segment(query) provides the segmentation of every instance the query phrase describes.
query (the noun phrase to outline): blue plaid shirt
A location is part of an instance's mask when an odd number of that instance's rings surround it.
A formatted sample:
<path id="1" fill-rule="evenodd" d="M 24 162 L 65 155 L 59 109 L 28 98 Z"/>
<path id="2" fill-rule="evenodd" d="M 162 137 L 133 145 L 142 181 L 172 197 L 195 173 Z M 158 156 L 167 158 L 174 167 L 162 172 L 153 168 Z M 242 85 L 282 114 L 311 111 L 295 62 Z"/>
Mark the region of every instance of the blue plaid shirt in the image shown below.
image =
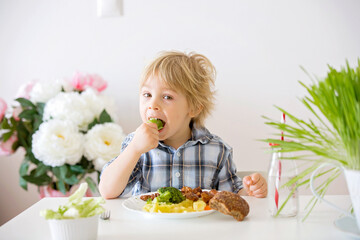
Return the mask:
<path id="1" fill-rule="evenodd" d="M 192 127 L 192 137 L 187 142 L 177 149 L 167 145 L 160 141 L 158 147 L 146 153 L 142 154 L 129 179 L 127 186 L 121 195 L 125 195 L 131 191 L 133 195 L 156 191 L 159 187 L 171 186 L 180 189 L 184 186 L 188 186 L 192 188 L 200 187 L 203 189 L 214 189 L 238 192 L 242 187 L 242 180 L 236 176 L 236 167 L 232 159 L 233 153 L 232 148 L 228 145 L 219 137 L 210 133 L 206 128 L 200 128 Z M 125 139 L 122 144 L 121 152 L 126 148 L 133 138 L 134 133 L 130 133 Z M 116 159 L 113 159 L 104 166 L 103 170 L 111 164 Z"/>

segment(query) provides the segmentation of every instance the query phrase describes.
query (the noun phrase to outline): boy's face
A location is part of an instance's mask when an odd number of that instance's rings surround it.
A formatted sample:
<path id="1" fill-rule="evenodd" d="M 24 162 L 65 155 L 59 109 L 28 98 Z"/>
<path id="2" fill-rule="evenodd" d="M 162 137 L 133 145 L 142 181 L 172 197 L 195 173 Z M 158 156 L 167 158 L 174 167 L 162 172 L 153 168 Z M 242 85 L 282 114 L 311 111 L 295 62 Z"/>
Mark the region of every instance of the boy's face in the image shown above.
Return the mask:
<path id="1" fill-rule="evenodd" d="M 165 126 L 159 132 L 160 140 L 176 141 L 184 138 L 188 139 L 190 132 L 189 124 L 192 117 L 194 117 L 191 112 L 185 95 L 178 91 L 171 89 L 157 76 L 150 76 L 144 83 L 140 90 L 140 114 L 143 122 L 147 122 L 151 118 L 156 118 L 162 120 Z"/>

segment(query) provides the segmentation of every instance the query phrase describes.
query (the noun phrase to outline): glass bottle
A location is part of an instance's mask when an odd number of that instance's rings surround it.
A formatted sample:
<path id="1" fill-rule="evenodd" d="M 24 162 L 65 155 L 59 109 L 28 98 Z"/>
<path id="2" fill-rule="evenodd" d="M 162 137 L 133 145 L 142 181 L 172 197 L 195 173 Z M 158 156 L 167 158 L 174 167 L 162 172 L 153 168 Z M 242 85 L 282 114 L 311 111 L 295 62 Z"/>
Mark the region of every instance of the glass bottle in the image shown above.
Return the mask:
<path id="1" fill-rule="evenodd" d="M 291 153 L 283 153 L 279 151 L 280 149 L 275 148 L 273 152 L 269 169 L 268 174 L 268 199 L 269 209 L 271 216 L 278 217 L 292 217 L 297 215 L 299 206 L 298 192 L 296 186 L 296 182 L 288 186 L 285 186 L 285 184 L 298 175 L 298 171 L 295 160 L 286 159 L 287 157 L 291 157 Z"/>

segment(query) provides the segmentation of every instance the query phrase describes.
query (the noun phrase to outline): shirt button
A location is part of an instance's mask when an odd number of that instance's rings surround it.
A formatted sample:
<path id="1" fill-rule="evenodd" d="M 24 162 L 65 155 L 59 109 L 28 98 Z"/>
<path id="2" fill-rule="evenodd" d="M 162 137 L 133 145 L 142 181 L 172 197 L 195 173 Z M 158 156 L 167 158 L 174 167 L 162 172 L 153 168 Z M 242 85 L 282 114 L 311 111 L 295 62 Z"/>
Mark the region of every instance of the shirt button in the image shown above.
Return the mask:
<path id="1" fill-rule="evenodd" d="M 180 152 L 177 152 L 177 156 L 180 157 L 181 156 Z"/>
<path id="2" fill-rule="evenodd" d="M 175 175 L 178 179 L 179 178 L 181 174 L 178 172 L 176 172 Z"/>

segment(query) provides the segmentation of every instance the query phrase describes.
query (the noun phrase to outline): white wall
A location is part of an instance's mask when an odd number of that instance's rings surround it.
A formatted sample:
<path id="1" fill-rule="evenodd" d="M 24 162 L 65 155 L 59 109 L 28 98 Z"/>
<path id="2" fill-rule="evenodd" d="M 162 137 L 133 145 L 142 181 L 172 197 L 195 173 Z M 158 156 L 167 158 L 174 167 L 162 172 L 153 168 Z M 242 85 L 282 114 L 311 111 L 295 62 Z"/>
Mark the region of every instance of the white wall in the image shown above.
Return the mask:
<path id="1" fill-rule="evenodd" d="M 116 99 L 120 116 L 120 123 L 128 134 L 140 124 L 137 95 L 138 81 L 142 69 L 160 50 L 173 50 L 196 51 L 209 57 L 217 68 L 217 108 L 207 122 L 207 127 L 234 147 L 234 159 L 239 169 L 248 170 L 256 169 L 266 171 L 270 157 L 264 152 L 268 146 L 255 140 L 268 137 L 275 131 L 265 126 L 262 114 L 279 120 L 280 114 L 272 105 L 279 105 L 300 116 L 308 116 L 297 99 L 305 93 L 297 81 L 311 82 L 299 66 L 303 66 L 311 73 L 321 76 L 326 74 L 328 64 L 338 68 L 348 59 L 353 67 L 360 54 L 360 1 L 353 0 L 337 1 L 245 1 L 233 0 L 217 1 L 213 0 L 191 1 L 142 0 L 122 1 L 123 16 L 114 18 L 97 18 L 96 13 L 96 0 L 0 0 L 0 96 L 9 102 L 13 99 L 20 85 L 33 79 L 50 80 L 61 77 L 71 77 L 76 70 L 99 74 L 110 83 L 106 93 Z M 36 188 L 32 186 L 27 193 L 18 186 L 18 169 L 23 155 L 19 152 L 11 157 L 0 157 L 0 209 L 0 225 L 38 200 Z M 346 193 L 344 181 L 340 179 L 330 188 L 330 193 Z"/>

